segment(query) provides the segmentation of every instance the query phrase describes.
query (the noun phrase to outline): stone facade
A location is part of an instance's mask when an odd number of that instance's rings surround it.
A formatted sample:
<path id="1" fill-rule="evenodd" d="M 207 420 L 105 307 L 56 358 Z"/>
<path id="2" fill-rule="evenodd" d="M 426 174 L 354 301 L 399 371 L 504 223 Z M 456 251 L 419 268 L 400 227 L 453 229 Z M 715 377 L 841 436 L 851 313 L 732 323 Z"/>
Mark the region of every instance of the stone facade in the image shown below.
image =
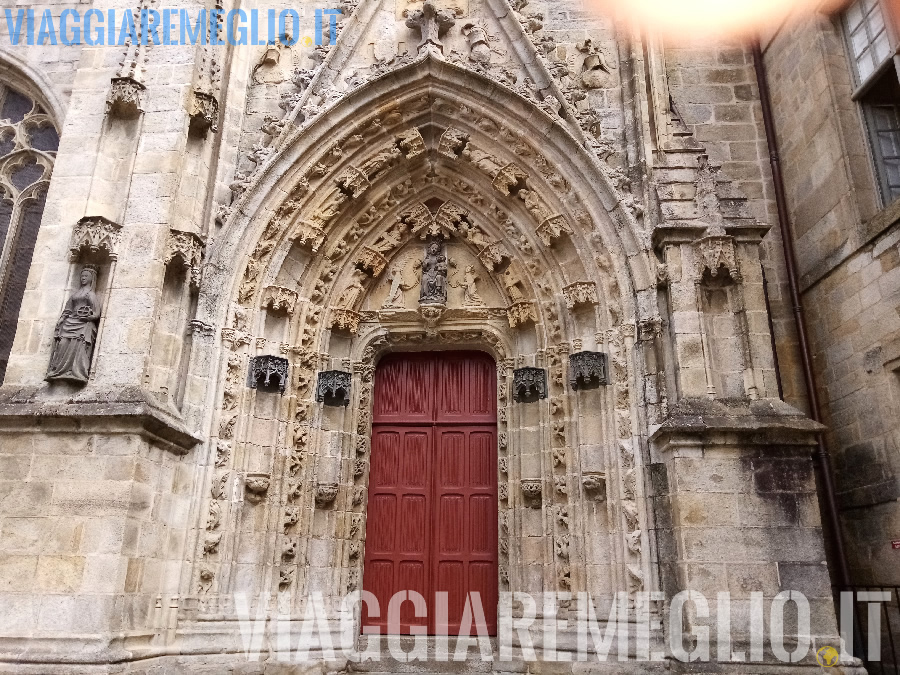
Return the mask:
<path id="1" fill-rule="evenodd" d="M 749 591 L 761 591 L 767 608 L 782 591 L 800 590 L 811 600 L 813 649 L 838 642 L 810 452 L 820 427 L 788 404 L 804 405 L 777 253 L 767 156 L 749 50 L 731 45 L 674 48 L 630 37 L 576 1 L 343 2 L 336 44 L 261 47 L 75 47 L 3 49 L 0 77 L 47 107 L 61 138 L 0 399 L 0 672 L 247 672 L 236 597 L 278 596 L 279 613 L 297 622 L 314 592 L 323 594 L 329 616 L 337 618 L 343 596 L 362 588 L 374 375 L 380 358 L 390 352 L 468 348 L 489 353 L 498 365 L 499 591 L 585 593 L 606 608 L 621 590 L 633 607 L 643 593 L 662 593 L 648 611 L 662 622 L 668 601 L 680 591 L 733 591 L 735 649 L 748 642 Z M 832 437 L 844 444 L 847 466 L 878 459 L 881 473 L 842 486 L 849 497 L 888 521 L 890 425 L 853 412 L 866 386 L 895 386 L 900 353 L 886 337 L 897 329 L 890 282 L 900 262 L 896 243 L 869 239 L 808 282 L 811 294 L 835 294 L 869 317 L 841 311 L 814 323 L 824 355 Z M 61 313 L 86 267 L 95 268 L 99 316 L 88 383 L 45 381 Z M 812 651 L 801 664 L 760 664 L 767 674 L 817 668 Z M 787 111 L 797 104 L 781 102 L 784 134 L 805 133 Z M 747 667 L 714 657 L 711 672 L 745 672 Z M 629 650 L 632 672 L 655 671 Z M 515 668 L 557 672 L 558 665 L 518 663 Z M 275 648 L 274 620 L 264 634 L 265 654 Z M 311 25 L 315 2 L 294 3 Z M 688 636 L 704 622 L 691 614 L 682 629 Z M 843 367 L 862 358 L 867 374 Z M 667 625 L 647 638 L 662 645 Z M 766 54 L 776 68 L 777 37 Z"/>
<path id="2" fill-rule="evenodd" d="M 899 553 L 890 546 L 900 533 L 900 418 L 896 415 L 900 383 L 897 370 L 900 278 L 900 205 L 880 200 L 862 114 L 852 97 L 854 88 L 838 16 L 820 17 L 816 22 L 789 27 L 772 36 L 765 49 L 765 62 L 770 75 L 774 111 L 801 280 L 802 297 L 807 311 L 815 367 L 836 479 L 853 579 L 856 584 L 896 584 L 900 579 Z M 803 400 L 787 394 L 785 399 L 803 408 Z"/>

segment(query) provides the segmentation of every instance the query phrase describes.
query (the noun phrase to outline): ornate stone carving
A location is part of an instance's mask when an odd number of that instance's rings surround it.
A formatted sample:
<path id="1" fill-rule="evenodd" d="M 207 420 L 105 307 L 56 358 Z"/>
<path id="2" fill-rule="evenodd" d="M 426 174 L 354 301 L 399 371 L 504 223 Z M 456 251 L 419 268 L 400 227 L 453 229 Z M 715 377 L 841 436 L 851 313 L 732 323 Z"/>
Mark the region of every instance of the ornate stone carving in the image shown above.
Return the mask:
<path id="1" fill-rule="evenodd" d="M 541 368 L 527 367 L 515 369 L 513 377 L 513 397 L 516 402 L 528 401 L 547 398 L 547 381 L 546 370 Z"/>
<path id="2" fill-rule="evenodd" d="M 532 302 L 523 301 L 512 304 L 507 310 L 508 321 L 511 328 L 518 326 L 537 322 L 536 310 Z"/>
<path id="3" fill-rule="evenodd" d="M 147 87 L 132 77 L 116 77 L 111 79 L 111 85 L 106 101 L 106 111 L 108 116 L 124 119 L 132 119 L 138 117 L 142 112 L 142 96 Z"/>
<path id="4" fill-rule="evenodd" d="M 537 235 L 545 246 L 550 247 L 564 234 L 570 235 L 574 232 L 564 216 L 560 215 L 555 215 L 544 220 L 536 229 Z"/>
<path id="5" fill-rule="evenodd" d="M 289 238 L 302 246 L 308 248 L 314 253 L 318 252 L 326 238 L 325 232 L 320 228 L 312 224 L 305 221 L 298 222 Z"/>
<path id="6" fill-rule="evenodd" d="M 362 318 L 360 314 L 351 310 L 333 309 L 331 312 L 327 327 L 333 330 L 340 330 L 355 335 L 358 333 L 360 323 Z"/>
<path id="7" fill-rule="evenodd" d="M 507 197 L 511 196 L 513 188 L 524 186 L 526 180 L 529 176 L 525 171 L 513 164 L 509 164 L 502 167 L 495 175 L 492 183 L 495 189 L 503 195 Z"/>
<path id="8" fill-rule="evenodd" d="M 455 23 L 455 13 L 448 10 L 438 10 L 432 0 L 426 0 L 421 10 L 416 10 L 408 14 L 406 22 L 407 27 L 420 31 L 421 40 L 417 48 L 418 54 L 432 45 L 442 54 L 444 46 L 440 39 Z"/>
<path id="9" fill-rule="evenodd" d="M 75 262 L 84 251 L 92 254 L 105 253 L 110 260 L 117 260 L 118 248 L 121 236 L 121 225 L 113 222 L 102 216 L 86 216 L 78 221 L 74 227 L 70 244 L 70 259 Z"/>
<path id="10" fill-rule="evenodd" d="M 396 138 L 400 149 L 408 160 L 418 156 L 426 152 L 426 148 L 425 143 L 420 131 L 416 128 L 412 128 L 398 135 Z"/>
<path id="11" fill-rule="evenodd" d="M 383 271 L 388 263 L 384 255 L 370 247 L 364 245 L 356 261 L 357 268 L 368 273 L 374 277 L 378 277 Z"/>
<path id="12" fill-rule="evenodd" d="M 54 330 L 54 341 L 46 377 L 47 381 L 66 381 L 84 384 L 88 381 L 101 311 L 100 301 L 96 292 L 98 269 L 93 266 L 85 266 L 80 273 L 80 286 L 69 297 Z"/>
<path id="13" fill-rule="evenodd" d="M 296 539 L 288 539 L 283 542 L 281 556 L 283 560 L 295 560 L 297 553 L 298 543 Z"/>
<path id="14" fill-rule="evenodd" d="M 695 253 L 696 264 L 694 272 L 696 281 L 700 281 L 707 271 L 715 278 L 723 267 L 734 281 L 740 281 L 741 277 L 737 261 L 733 237 L 725 235 L 710 235 L 695 241 L 693 245 Z"/>
<path id="15" fill-rule="evenodd" d="M 594 501 L 606 501 L 606 478 L 605 474 L 599 473 L 585 473 L 582 479 L 582 486 L 586 497 Z"/>
<path id="16" fill-rule="evenodd" d="M 352 382 L 352 373 L 342 371 L 333 370 L 331 371 L 319 372 L 316 393 L 316 402 L 332 402 L 333 405 L 336 400 L 340 405 L 347 406 L 350 402 L 350 394 Z"/>
<path id="17" fill-rule="evenodd" d="M 489 270 L 493 272 L 495 269 L 503 266 L 504 262 L 509 260 L 510 256 L 505 246 L 500 241 L 486 245 L 478 255 L 480 262 Z"/>
<path id="18" fill-rule="evenodd" d="M 189 105 L 188 111 L 190 119 L 189 127 L 191 132 L 197 134 L 205 136 L 207 132 L 211 130 L 215 134 L 218 130 L 217 125 L 219 114 L 219 103 L 215 96 L 211 93 L 195 89 L 192 93 Z"/>
<path id="19" fill-rule="evenodd" d="M 576 282 L 563 288 L 563 293 L 567 308 L 571 310 L 580 305 L 595 305 L 599 302 L 597 294 L 596 284 L 593 282 Z"/>
<path id="20" fill-rule="evenodd" d="M 484 26 L 472 23 L 467 23 L 462 28 L 462 33 L 467 39 L 470 50 L 469 59 L 478 64 L 485 66 L 490 63 L 491 57 L 491 51 L 486 32 Z"/>
<path id="21" fill-rule="evenodd" d="M 316 506 L 321 509 L 326 507 L 334 502 L 338 494 L 339 488 L 338 484 L 334 483 L 320 483 L 316 485 L 314 498 Z"/>
<path id="22" fill-rule="evenodd" d="M 270 476 L 266 473 L 248 473 L 245 482 L 245 487 L 247 494 L 246 499 L 252 503 L 258 503 L 263 500 L 270 486 Z"/>
<path id="23" fill-rule="evenodd" d="M 287 567 L 279 569 L 279 588 L 283 589 L 289 586 L 293 583 L 295 570 L 291 567 Z"/>
<path id="24" fill-rule="evenodd" d="M 422 268 L 420 304 L 446 305 L 447 299 L 447 285 L 448 259 L 442 242 L 433 238 L 427 245 L 425 256 Z"/>
<path id="25" fill-rule="evenodd" d="M 335 181 L 351 198 L 356 199 L 361 195 L 370 187 L 371 183 L 362 171 L 352 166 L 347 166 Z"/>
<path id="26" fill-rule="evenodd" d="M 163 262 L 167 265 L 176 258 L 180 258 L 184 267 L 188 272 L 191 285 L 199 288 L 202 269 L 201 265 L 204 249 L 204 242 L 197 234 L 175 230 L 170 230 L 167 242 L 166 254 Z"/>
<path id="27" fill-rule="evenodd" d="M 213 480 L 210 490 L 211 497 L 215 500 L 222 500 L 225 496 L 230 474 L 226 472 Z"/>
<path id="28" fill-rule="evenodd" d="M 520 487 L 522 492 L 525 504 L 530 508 L 541 508 L 542 504 L 542 491 L 543 485 L 541 479 L 523 479 L 520 483 Z"/>
<path id="29" fill-rule="evenodd" d="M 443 133 L 439 142 L 438 153 L 454 160 L 458 159 L 465 147 L 468 140 L 468 135 L 457 129 L 450 127 Z"/>
<path id="30" fill-rule="evenodd" d="M 216 455 L 215 464 L 218 468 L 224 466 L 230 460 L 231 446 L 231 442 L 223 440 L 218 440 L 216 444 Z"/>
<path id="31" fill-rule="evenodd" d="M 292 527 L 299 522 L 300 512 L 299 506 L 294 505 L 290 505 L 285 507 L 282 520 L 283 529 L 285 533 Z"/>
<path id="32" fill-rule="evenodd" d="M 216 554 L 223 534 L 220 532 L 217 534 L 209 534 L 205 536 L 203 544 L 203 555 L 208 556 Z"/>
<path id="33" fill-rule="evenodd" d="M 289 315 L 293 314 L 296 303 L 298 299 L 298 295 L 296 291 L 286 288 L 278 286 L 269 286 L 264 289 L 261 300 L 261 307 L 264 309 L 270 309 L 273 311 L 283 311 Z"/>
<path id="34" fill-rule="evenodd" d="M 211 532 L 216 530 L 220 526 L 221 520 L 221 507 L 217 501 L 211 501 L 209 507 L 206 523 L 206 530 Z"/>
<path id="35" fill-rule="evenodd" d="M 287 359 L 270 355 L 255 356 L 250 360 L 249 377 L 249 386 L 254 389 L 261 388 L 265 390 L 277 389 L 284 394 L 288 379 L 288 363 Z"/>
<path id="36" fill-rule="evenodd" d="M 609 385 L 607 354 L 597 352 L 583 351 L 569 355 L 570 383 L 572 389 L 587 388 L 593 384 L 602 385 Z"/>

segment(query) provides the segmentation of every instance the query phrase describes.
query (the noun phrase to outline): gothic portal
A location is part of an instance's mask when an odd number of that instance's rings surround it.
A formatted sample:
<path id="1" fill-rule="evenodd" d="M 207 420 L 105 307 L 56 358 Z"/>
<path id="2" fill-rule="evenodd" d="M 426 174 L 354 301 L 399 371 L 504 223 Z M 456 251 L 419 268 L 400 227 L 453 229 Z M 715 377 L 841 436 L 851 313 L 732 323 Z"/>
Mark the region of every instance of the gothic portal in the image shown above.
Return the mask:
<path id="1" fill-rule="evenodd" d="M 17 142 L 0 187 L 12 196 L 18 168 L 53 111 L 61 132 L 58 156 L 43 150 L 26 186 L 55 166 L 27 284 L 16 282 L 22 305 L 11 350 L 0 395 L 0 455 L 10 454 L 0 496 L 0 672 L 298 672 L 351 669 L 371 633 L 467 634 L 465 615 L 478 595 L 489 634 L 499 639 L 506 599 L 554 594 L 559 617 L 573 619 L 558 648 L 574 655 L 576 597 L 633 614 L 641 639 L 612 646 L 610 671 L 657 672 L 643 655 L 652 645 L 673 672 L 687 671 L 669 640 L 690 639 L 721 615 L 689 612 L 671 627 L 667 611 L 679 593 L 734 592 L 732 649 L 749 651 L 751 591 L 768 612 L 801 582 L 814 612 L 809 638 L 817 647 L 838 644 L 810 453 L 821 427 L 781 400 L 759 247 L 769 228 L 758 152 L 758 139 L 731 149 L 749 156 L 730 175 L 671 103 L 670 82 L 681 72 L 659 39 L 631 34 L 572 0 L 345 1 L 334 44 L 274 43 L 246 49 L 206 44 L 175 54 L 164 46 L 84 49 L 68 113 L 48 99 L 20 123 L 0 121 L 2 144 Z M 745 48 L 724 45 L 693 52 L 727 72 L 728 115 L 749 120 L 756 106 Z M 291 665 L 293 640 L 310 611 L 332 624 L 336 658 L 320 643 Z M 760 673 L 817 667 L 812 650 L 798 664 L 766 654 Z M 391 626 L 386 611 L 398 590 L 422 595 L 424 615 L 409 601 Z M 711 672 L 748 672 L 712 647 Z M 516 672 L 544 672 L 545 665 L 516 651 Z M 1 61 L 24 82 L 41 74 Z M 251 646 L 265 663 L 248 665 Z"/>

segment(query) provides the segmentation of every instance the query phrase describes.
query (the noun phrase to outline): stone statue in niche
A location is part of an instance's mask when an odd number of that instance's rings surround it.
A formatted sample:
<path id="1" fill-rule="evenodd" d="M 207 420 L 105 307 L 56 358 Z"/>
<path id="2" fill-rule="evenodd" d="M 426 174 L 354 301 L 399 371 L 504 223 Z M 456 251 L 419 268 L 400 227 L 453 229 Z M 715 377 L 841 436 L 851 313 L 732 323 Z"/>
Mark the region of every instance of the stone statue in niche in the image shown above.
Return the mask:
<path id="1" fill-rule="evenodd" d="M 425 258 L 422 267 L 420 304 L 447 304 L 447 285 L 448 259 L 442 243 L 436 240 L 432 240 L 427 245 Z"/>
<path id="2" fill-rule="evenodd" d="M 100 303 L 96 291 L 98 269 L 93 266 L 85 266 L 81 271 L 79 288 L 72 293 L 65 306 L 54 332 L 54 343 L 46 378 L 50 381 L 67 381 L 86 383 L 88 379 L 101 311 Z"/>
<path id="3" fill-rule="evenodd" d="M 336 308 L 354 311 L 358 303 L 366 291 L 361 281 L 362 272 L 354 271 L 352 278 L 339 297 L 336 304 Z"/>

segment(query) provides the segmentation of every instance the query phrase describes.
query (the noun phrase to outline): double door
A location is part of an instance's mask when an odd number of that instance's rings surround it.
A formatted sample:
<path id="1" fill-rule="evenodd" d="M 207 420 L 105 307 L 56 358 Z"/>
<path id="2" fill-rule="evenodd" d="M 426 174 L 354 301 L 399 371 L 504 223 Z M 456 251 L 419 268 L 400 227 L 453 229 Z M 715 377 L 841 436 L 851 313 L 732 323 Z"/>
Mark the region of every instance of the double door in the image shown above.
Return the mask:
<path id="1" fill-rule="evenodd" d="M 430 352 L 390 355 L 383 360 L 376 371 L 363 587 L 378 599 L 379 613 L 364 605 L 363 626 L 377 627 L 381 633 L 409 633 L 423 629 L 430 634 L 459 634 L 468 603 L 470 616 L 479 617 L 476 604 L 481 605 L 488 634 L 496 634 L 498 590 L 496 368 L 492 358 L 480 352 Z M 418 594 L 424 599 L 425 611 L 410 602 L 396 596 L 405 592 Z M 388 610 L 393 598 L 398 610 L 391 624 Z M 462 631 L 476 632 L 467 622 Z"/>

